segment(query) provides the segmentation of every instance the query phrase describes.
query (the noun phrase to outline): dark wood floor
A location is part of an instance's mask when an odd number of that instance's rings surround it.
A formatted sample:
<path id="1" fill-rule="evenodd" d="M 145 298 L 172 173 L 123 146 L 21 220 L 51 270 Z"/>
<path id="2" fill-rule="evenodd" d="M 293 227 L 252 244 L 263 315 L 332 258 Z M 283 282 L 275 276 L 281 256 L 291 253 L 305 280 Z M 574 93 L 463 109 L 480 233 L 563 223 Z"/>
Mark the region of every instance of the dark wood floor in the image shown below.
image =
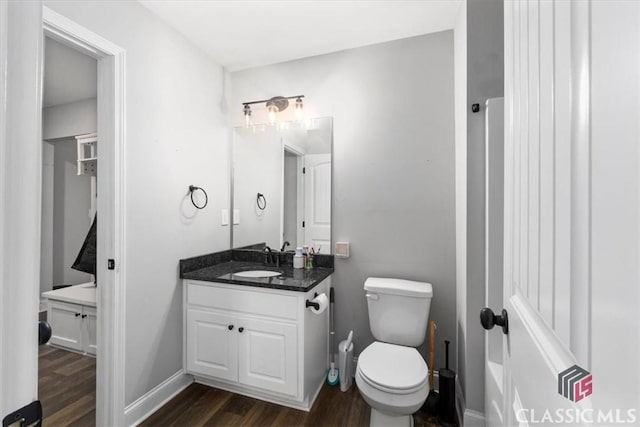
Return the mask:
<path id="1" fill-rule="evenodd" d="M 307 412 L 293 409 L 197 384 L 193 384 L 186 389 L 151 416 L 141 426 L 145 427 L 166 426 L 258 426 L 262 427 L 281 426 L 368 426 L 370 409 L 359 393 L 355 385 L 346 393 L 340 392 L 339 387 L 331 387 L 325 384 L 322 389 L 311 411 Z M 444 425 L 434 418 L 420 412 L 415 415 L 415 427 L 438 426 Z"/>
<path id="2" fill-rule="evenodd" d="M 192 384 L 141 424 L 146 427 L 156 426 L 161 427 L 176 426 L 185 427 L 210 426 L 368 426 L 370 409 L 359 393 L 355 385 L 346 393 L 340 392 L 339 387 L 324 385 L 311 411 L 307 412 L 289 408 L 198 384 Z M 43 405 L 45 427 L 79 427 L 95 425 L 95 358 L 85 356 L 44 345 L 39 348 L 39 397 Z M 416 427 L 444 426 L 437 419 L 418 411 L 414 416 Z"/>
<path id="3" fill-rule="evenodd" d="M 46 345 L 41 345 L 39 349 L 39 379 L 38 394 L 43 406 L 44 417 L 42 425 L 46 427 L 83 426 L 95 426 L 95 420 L 96 360 L 92 357 L 85 356 Z"/>

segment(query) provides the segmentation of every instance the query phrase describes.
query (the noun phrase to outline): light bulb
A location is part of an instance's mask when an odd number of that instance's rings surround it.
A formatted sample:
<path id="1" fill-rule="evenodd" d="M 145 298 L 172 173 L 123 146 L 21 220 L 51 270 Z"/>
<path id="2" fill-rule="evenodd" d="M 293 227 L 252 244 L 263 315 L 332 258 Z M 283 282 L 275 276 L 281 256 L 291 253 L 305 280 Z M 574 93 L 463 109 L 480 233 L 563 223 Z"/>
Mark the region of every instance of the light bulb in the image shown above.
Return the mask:
<path id="1" fill-rule="evenodd" d="M 269 105 L 268 108 L 268 113 L 269 123 L 273 126 L 276 122 L 277 117 L 278 109 L 275 105 Z"/>
<path id="2" fill-rule="evenodd" d="M 295 110 L 296 120 L 300 121 L 304 118 L 303 105 L 302 99 L 301 98 L 297 98 L 295 104 Z"/>

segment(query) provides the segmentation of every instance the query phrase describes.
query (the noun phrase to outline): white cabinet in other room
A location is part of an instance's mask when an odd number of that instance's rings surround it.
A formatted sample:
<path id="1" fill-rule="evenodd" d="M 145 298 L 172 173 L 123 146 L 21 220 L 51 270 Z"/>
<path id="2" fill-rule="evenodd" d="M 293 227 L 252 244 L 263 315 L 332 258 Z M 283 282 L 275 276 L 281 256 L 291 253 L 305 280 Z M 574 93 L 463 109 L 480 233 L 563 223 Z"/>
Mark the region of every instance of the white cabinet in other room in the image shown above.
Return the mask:
<path id="1" fill-rule="evenodd" d="M 52 329 L 52 335 L 49 344 L 58 347 L 90 355 L 96 355 L 97 347 L 96 333 L 97 325 L 96 294 L 96 289 L 93 283 L 85 283 L 45 292 L 41 295 L 47 299 L 47 320 Z"/>

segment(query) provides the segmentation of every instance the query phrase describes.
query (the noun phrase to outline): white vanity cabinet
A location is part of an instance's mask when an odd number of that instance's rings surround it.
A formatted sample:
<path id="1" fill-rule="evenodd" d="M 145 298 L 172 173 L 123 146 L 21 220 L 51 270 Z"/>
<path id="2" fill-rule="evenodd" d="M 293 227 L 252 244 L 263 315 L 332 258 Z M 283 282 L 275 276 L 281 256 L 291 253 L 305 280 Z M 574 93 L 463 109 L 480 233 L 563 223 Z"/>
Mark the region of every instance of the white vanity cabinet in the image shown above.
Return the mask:
<path id="1" fill-rule="evenodd" d="M 189 280 L 184 280 L 185 322 L 185 370 L 195 377 L 196 382 L 304 410 L 309 410 L 323 383 L 328 365 L 328 309 L 318 315 L 305 306 L 306 300 L 313 299 L 316 293 L 328 293 L 330 277 L 307 292 L 299 292 L 221 283 Z"/>
<path id="2" fill-rule="evenodd" d="M 47 320 L 51 326 L 52 332 L 49 344 L 55 346 L 89 355 L 96 356 L 96 329 L 97 315 L 95 299 L 95 289 L 93 282 L 69 287 L 43 293 L 43 297 L 47 297 Z"/>

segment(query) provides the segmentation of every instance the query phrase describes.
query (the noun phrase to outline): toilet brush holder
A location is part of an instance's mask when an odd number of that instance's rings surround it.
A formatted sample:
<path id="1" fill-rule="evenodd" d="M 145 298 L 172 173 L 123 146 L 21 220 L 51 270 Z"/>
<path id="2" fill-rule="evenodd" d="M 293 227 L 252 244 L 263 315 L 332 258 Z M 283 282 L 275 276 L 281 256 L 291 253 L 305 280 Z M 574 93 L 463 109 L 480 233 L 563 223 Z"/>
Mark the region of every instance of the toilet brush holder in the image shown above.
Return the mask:
<path id="1" fill-rule="evenodd" d="M 454 422 L 456 413 L 455 404 L 455 372 L 449 368 L 449 341 L 445 339 L 445 350 L 446 354 L 445 358 L 446 362 L 446 367 L 439 370 L 439 393 L 438 406 L 440 419 L 447 422 Z"/>
<path id="2" fill-rule="evenodd" d="M 343 393 L 349 390 L 353 383 L 353 354 L 354 346 L 352 340 L 353 332 L 351 331 L 347 339 L 340 342 L 338 346 L 339 359 L 340 385 L 340 389 Z"/>

